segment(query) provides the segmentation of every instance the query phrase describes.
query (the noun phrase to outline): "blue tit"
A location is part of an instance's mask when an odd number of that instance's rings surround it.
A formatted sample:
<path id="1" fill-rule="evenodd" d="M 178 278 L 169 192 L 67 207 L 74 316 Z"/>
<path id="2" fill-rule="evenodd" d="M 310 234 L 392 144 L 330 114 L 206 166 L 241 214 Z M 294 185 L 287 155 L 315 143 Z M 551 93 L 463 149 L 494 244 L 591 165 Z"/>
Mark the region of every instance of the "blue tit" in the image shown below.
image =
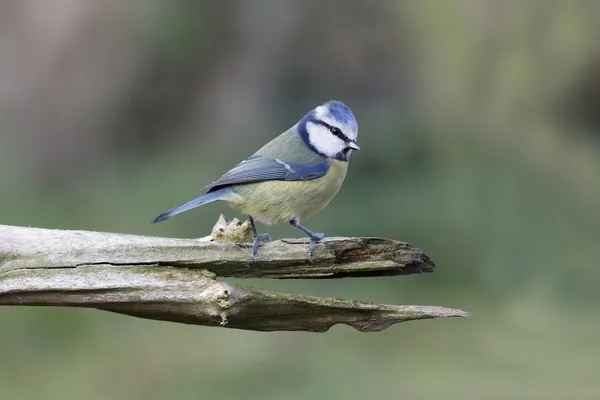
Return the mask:
<path id="1" fill-rule="evenodd" d="M 255 220 L 271 225 L 277 223 L 288 223 L 306 233 L 310 238 L 308 249 L 308 261 L 312 262 L 312 254 L 317 242 L 324 238 L 324 234 L 313 232 L 300 223 L 300 219 L 311 216 L 324 208 L 333 198 L 339 190 L 345 178 L 352 150 L 360 150 L 357 142 L 358 126 L 354 115 L 346 105 L 339 101 L 330 101 L 311 110 L 295 125 L 269 142 L 248 158 L 238 164 L 216 181 L 205 187 L 207 193 L 169 210 L 154 219 L 154 223 L 163 221 L 173 216 L 196 207 L 219 200 L 227 202 L 249 216 L 253 236 L 252 259 L 255 260 L 258 248 L 263 241 L 271 239 L 268 233 L 259 234 L 256 229 Z"/>

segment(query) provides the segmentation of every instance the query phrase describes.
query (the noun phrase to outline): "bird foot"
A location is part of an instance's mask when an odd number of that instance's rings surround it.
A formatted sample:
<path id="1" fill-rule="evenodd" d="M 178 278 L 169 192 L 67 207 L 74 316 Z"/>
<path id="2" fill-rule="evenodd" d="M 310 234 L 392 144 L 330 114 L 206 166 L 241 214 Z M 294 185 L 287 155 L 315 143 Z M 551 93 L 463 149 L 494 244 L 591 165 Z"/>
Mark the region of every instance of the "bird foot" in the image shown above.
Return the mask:
<path id="1" fill-rule="evenodd" d="M 314 249 L 315 249 L 317 242 L 321 241 L 325 236 L 324 233 L 314 233 L 311 237 L 308 249 L 308 262 L 312 264 L 312 254 Z"/>
<path id="2" fill-rule="evenodd" d="M 255 258 L 257 253 L 258 247 L 266 240 L 270 241 L 272 240 L 269 234 L 267 233 L 261 233 L 263 234 L 259 234 L 253 235 L 253 237 L 252 254 L 251 252 L 253 262 L 256 262 Z"/>

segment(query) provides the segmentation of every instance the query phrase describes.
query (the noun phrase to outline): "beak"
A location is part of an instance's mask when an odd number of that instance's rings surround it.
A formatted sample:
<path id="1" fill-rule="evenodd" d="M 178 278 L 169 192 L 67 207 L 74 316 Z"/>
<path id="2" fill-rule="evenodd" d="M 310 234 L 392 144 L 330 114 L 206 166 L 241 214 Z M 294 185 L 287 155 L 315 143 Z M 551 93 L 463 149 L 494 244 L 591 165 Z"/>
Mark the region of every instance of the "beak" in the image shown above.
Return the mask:
<path id="1" fill-rule="evenodd" d="M 357 142 L 353 140 L 348 142 L 347 141 L 347 146 L 352 149 L 355 150 L 360 150 L 360 148 L 357 143 Z"/>

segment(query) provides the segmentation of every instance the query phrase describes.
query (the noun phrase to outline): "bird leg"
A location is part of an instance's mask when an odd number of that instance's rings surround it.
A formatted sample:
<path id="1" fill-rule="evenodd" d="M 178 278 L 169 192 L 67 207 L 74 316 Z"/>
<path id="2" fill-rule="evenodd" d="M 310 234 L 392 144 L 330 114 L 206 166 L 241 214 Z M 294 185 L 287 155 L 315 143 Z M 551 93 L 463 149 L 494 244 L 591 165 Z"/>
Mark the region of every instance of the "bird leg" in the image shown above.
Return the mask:
<path id="1" fill-rule="evenodd" d="M 321 240 L 325 237 L 324 233 L 316 233 L 303 226 L 299 221 L 298 218 L 294 218 L 289 221 L 290 225 L 297 228 L 301 230 L 305 233 L 310 237 L 310 241 L 308 249 L 308 262 L 312 264 L 312 255 L 313 251 L 316 246 L 317 242 Z"/>
<path id="2" fill-rule="evenodd" d="M 253 236 L 252 254 L 251 252 L 253 262 L 256 262 L 255 259 L 258 248 L 263 241 L 267 240 L 271 241 L 271 236 L 267 233 L 259 234 L 256 229 L 254 219 L 250 214 L 249 219 L 251 226 L 252 238 Z"/>

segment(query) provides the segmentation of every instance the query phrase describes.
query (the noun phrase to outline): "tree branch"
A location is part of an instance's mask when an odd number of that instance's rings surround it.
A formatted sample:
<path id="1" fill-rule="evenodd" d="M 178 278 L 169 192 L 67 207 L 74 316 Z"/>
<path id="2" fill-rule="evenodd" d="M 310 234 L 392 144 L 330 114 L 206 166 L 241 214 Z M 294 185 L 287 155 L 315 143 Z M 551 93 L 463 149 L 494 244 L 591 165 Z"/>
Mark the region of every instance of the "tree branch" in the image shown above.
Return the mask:
<path id="1" fill-rule="evenodd" d="M 247 239 L 249 224 L 220 219 L 210 236 L 202 239 L 173 239 L 98 232 L 53 230 L 0 225 L 0 305 L 72 306 L 96 308 L 146 318 L 202 325 L 255 330 L 302 330 L 323 332 L 336 323 L 344 323 L 363 331 L 379 331 L 397 322 L 435 317 L 468 316 L 466 312 L 441 307 L 377 305 L 351 301 L 272 292 L 217 281 L 215 277 L 258 278 L 333 278 L 400 275 L 433 271 L 435 265 L 422 251 L 407 243 L 377 238 L 328 238 L 315 249 L 313 265 L 306 262 L 306 240 L 287 239 L 268 243 L 260 248 L 258 262 L 253 264 L 250 257 L 250 244 L 233 242 Z"/>

